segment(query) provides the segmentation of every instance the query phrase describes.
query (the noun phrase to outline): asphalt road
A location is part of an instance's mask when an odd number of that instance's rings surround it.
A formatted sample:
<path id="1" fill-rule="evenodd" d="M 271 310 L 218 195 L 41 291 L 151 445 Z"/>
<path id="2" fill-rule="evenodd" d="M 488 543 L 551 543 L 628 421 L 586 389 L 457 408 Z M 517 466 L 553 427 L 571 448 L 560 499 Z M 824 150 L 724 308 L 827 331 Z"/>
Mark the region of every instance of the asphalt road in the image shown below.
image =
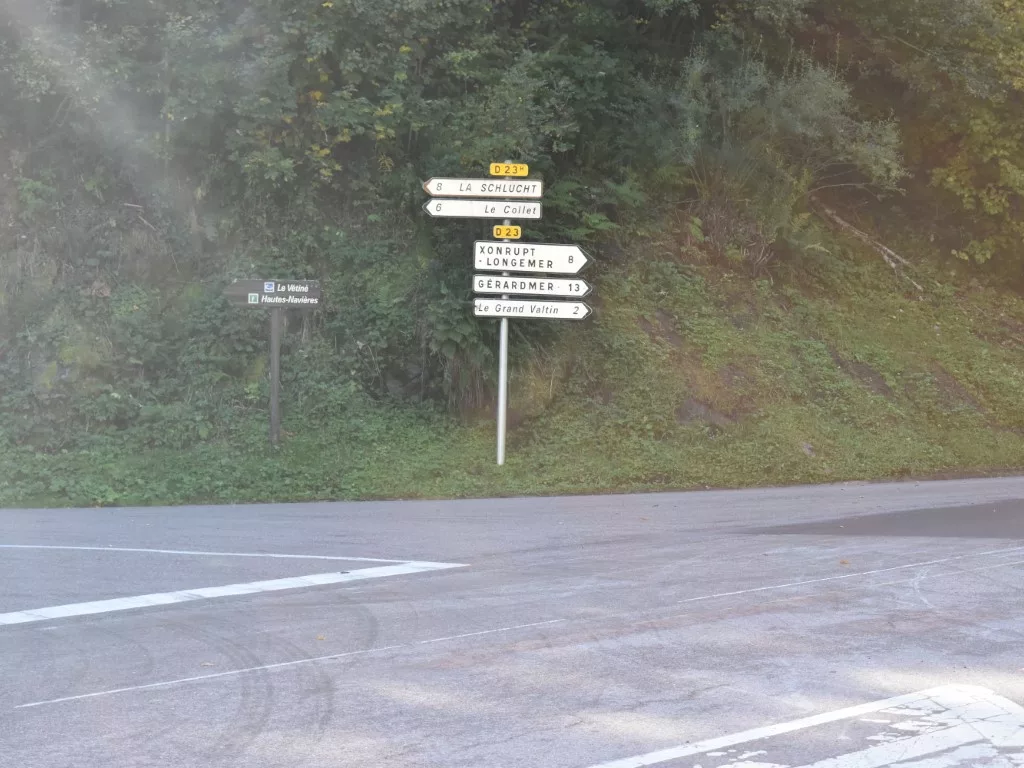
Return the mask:
<path id="1" fill-rule="evenodd" d="M 430 502 L 268 505 L 130 509 L 0 511 L 0 765 L 20 768 L 195 767 L 631 768 L 646 765 L 695 768 L 814 766 L 1024 766 L 1024 640 L 1024 478 L 1003 479 L 632 496 Z"/>

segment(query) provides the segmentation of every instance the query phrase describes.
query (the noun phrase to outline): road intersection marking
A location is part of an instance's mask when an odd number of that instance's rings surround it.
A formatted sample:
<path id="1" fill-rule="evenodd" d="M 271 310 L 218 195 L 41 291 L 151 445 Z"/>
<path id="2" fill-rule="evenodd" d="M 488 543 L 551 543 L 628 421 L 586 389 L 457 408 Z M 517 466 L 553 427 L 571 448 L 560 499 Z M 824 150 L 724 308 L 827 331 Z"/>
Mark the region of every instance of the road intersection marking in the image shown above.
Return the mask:
<path id="1" fill-rule="evenodd" d="M 787 722 L 590 766 L 594 768 L 643 768 L 699 756 L 701 763 L 673 762 L 673 768 L 750 768 L 886 768 L 893 766 L 939 768 L 968 767 L 980 765 L 1005 766 L 1024 766 L 1024 752 L 1006 753 L 1007 749 L 1024 749 L 1024 708 L 986 688 L 964 685 L 948 685 Z M 774 737 L 855 718 L 877 731 L 863 739 L 867 744 L 858 749 L 828 756 L 810 763 L 785 761 L 787 756 L 771 757 L 770 740 Z M 731 755 L 732 748 L 759 742 L 769 743 L 738 755 Z M 783 753 L 796 746 L 791 738 L 782 747 Z M 759 763 L 744 762 L 746 758 L 758 754 Z M 890 715 L 887 719 L 862 717 L 871 714 Z M 907 762 L 927 756 L 931 759 L 921 762 Z M 997 763 L 980 760 L 1002 759 Z"/>
<path id="2" fill-rule="evenodd" d="M 148 553 L 182 556 L 231 557 L 257 557 L 391 563 L 343 572 L 333 572 L 218 586 L 206 587 L 36 608 L 0 614 L 0 626 L 20 624 L 129 610 L 201 600 L 329 585 L 385 577 L 465 567 L 466 564 L 419 561 L 386 560 L 374 558 L 302 555 L 219 552 L 126 548 L 117 548 L 39 545 L 0 545 L 0 549 L 32 549 Z"/>

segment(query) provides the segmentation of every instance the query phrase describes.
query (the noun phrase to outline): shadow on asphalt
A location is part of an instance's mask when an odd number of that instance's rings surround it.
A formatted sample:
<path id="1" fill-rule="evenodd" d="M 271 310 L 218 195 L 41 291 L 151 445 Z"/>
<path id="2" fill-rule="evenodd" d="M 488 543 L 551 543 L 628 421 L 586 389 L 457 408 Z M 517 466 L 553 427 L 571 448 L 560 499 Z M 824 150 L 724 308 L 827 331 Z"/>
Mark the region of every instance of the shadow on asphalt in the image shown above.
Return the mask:
<path id="1" fill-rule="evenodd" d="M 866 515 L 805 523 L 742 529 L 735 532 L 746 534 L 786 535 L 791 534 L 845 536 L 907 536 L 1009 539 L 1024 539 L 1024 499 L 979 505 L 922 509 Z"/>

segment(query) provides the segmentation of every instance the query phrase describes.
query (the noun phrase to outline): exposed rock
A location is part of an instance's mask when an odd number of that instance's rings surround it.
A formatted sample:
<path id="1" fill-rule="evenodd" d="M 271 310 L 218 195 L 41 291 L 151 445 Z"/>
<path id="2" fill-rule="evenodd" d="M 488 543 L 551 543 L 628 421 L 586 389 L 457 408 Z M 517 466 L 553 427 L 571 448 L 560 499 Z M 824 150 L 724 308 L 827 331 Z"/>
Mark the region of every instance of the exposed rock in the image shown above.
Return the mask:
<path id="1" fill-rule="evenodd" d="M 650 337 L 653 341 L 664 340 L 677 349 L 682 349 L 685 344 L 685 339 L 676 329 L 675 319 L 663 310 L 659 309 L 655 311 L 654 322 L 642 317 L 637 320 L 638 324 Z"/>
<path id="2" fill-rule="evenodd" d="M 950 409 L 965 406 L 980 412 L 985 410 L 982 406 L 960 382 L 942 366 L 936 363 L 932 366 L 931 374 L 943 405 Z"/>
<path id="3" fill-rule="evenodd" d="M 875 394 L 891 399 L 895 394 L 882 375 L 876 370 L 866 363 L 844 359 L 835 350 L 830 347 L 829 352 L 835 364 L 849 376 L 863 385 Z"/>
<path id="4" fill-rule="evenodd" d="M 674 413 L 678 424 L 706 423 L 719 428 L 724 428 L 734 423 L 734 420 L 725 414 L 718 411 L 706 403 L 689 397 Z"/>

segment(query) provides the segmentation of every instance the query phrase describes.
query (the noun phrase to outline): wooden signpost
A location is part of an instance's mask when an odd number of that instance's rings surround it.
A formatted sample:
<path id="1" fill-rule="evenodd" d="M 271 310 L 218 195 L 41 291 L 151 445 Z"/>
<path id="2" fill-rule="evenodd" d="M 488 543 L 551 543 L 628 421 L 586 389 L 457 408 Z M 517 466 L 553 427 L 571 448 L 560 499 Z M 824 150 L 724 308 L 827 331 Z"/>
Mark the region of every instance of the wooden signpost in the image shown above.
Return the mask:
<path id="1" fill-rule="evenodd" d="M 319 308 L 322 299 L 319 281 L 291 280 L 237 280 L 225 288 L 223 294 L 232 305 L 253 309 L 270 309 L 270 443 L 276 446 L 280 438 L 280 350 L 284 308 Z"/>

